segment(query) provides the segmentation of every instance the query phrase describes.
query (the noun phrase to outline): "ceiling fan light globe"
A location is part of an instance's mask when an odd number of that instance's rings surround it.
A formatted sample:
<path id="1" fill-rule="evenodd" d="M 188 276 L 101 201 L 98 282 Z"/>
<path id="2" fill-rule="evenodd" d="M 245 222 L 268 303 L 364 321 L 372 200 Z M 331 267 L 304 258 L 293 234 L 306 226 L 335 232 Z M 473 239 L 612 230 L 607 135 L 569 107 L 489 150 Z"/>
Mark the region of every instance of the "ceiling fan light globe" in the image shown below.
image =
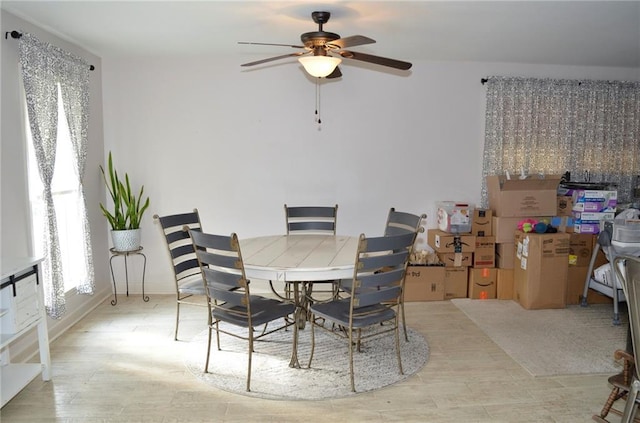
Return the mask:
<path id="1" fill-rule="evenodd" d="M 330 75 L 341 62 L 341 59 L 329 56 L 307 56 L 298 58 L 298 61 L 302 64 L 305 69 L 311 76 L 320 78 Z"/>

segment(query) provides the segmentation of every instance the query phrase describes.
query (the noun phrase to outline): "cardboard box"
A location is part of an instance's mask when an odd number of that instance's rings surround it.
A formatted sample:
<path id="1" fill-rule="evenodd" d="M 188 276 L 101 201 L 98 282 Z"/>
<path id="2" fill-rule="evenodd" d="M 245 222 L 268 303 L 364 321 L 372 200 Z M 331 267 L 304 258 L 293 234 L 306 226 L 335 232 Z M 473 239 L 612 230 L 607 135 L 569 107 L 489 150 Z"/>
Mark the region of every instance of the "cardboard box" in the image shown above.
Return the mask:
<path id="1" fill-rule="evenodd" d="M 475 247 L 475 236 L 462 234 L 453 234 L 442 231 L 438 229 L 427 229 L 427 242 L 437 253 L 473 252 Z"/>
<path id="2" fill-rule="evenodd" d="M 569 266 L 576 267 L 588 267 L 589 265 L 592 254 L 595 236 L 591 234 L 574 233 L 570 235 L 569 265 Z"/>
<path id="3" fill-rule="evenodd" d="M 566 307 L 568 264 L 568 258 L 570 246 L 570 235 L 565 233 L 546 234 L 524 233 L 519 230 L 516 234 L 516 254 L 514 272 L 515 294 L 516 300 L 526 309 L 541 309 L 562 308 Z"/>
<path id="4" fill-rule="evenodd" d="M 576 224 L 577 223 L 598 222 L 604 220 L 614 220 L 615 216 L 615 212 L 585 212 L 573 210 L 573 216 Z"/>
<path id="5" fill-rule="evenodd" d="M 467 298 L 468 267 L 447 267 L 445 270 L 445 292 L 444 294 L 445 300 L 456 298 Z"/>
<path id="6" fill-rule="evenodd" d="M 492 268 L 496 267 L 495 263 L 496 253 L 495 249 L 496 249 L 495 237 L 491 236 L 479 237 L 479 235 L 476 239 L 475 249 L 473 255 L 473 267 L 478 268 Z"/>
<path id="7" fill-rule="evenodd" d="M 492 236 L 492 218 L 493 214 L 491 209 L 474 209 L 471 227 L 471 231 L 472 235 L 479 236 Z"/>
<path id="8" fill-rule="evenodd" d="M 496 239 L 496 243 L 515 243 L 515 238 L 514 234 L 518 227 L 518 223 L 523 220 L 528 218 L 535 219 L 539 221 L 544 220 L 551 221 L 552 217 L 548 216 L 518 217 L 494 217 L 492 219 L 492 227 L 493 235 Z"/>
<path id="9" fill-rule="evenodd" d="M 447 267 L 467 267 L 472 265 L 473 261 L 474 253 L 467 252 L 465 253 L 436 253 L 441 262 Z"/>
<path id="10" fill-rule="evenodd" d="M 471 233 L 471 225 L 474 206 L 466 203 L 449 201 L 437 202 L 437 223 L 440 230 L 451 233 Z"/>
<path id="11" fill-rule="evenodd" d="M 557 189 L 562 175 L 529 176 L 525 179 L 507 179 L 502 175 L 488 175 L 486 179 L 489 201 L 489 205 L 495 216 L 502 217 L 554 216 L 557 212 Z"/>
<path id="12" fill-rule="evenodd" d="M 404 295 L 405 302 L 428 301 L 438 301 L 444 299 L 444 294 L 445 272 L 443 266 L 408 266 L 406 271 Z"/>
<path id="13" fill-rule="evenodd" d="M 515 243 L 515 232 L 518 227 L 518 223 L 524 218 L 518 217 L 498 217 L 494 216 L 492 219 L 492 225 L 493 233 L 495 237 L 497 244 L 504 243 Z"/>
<path id="14" fill-rule="evenodd" d="M 571 196 L 563 196 L 559 195 L 557 198 L 557 211 L 555 215 L 560 217 L 567 216 L 572 216 L 573 206 L 573 201 Z"/>
<path id="15" fill-rule="evenodd" d="M 574 233 L 591 234 L 599 234 L 600 232 L 600 226 L 601 226 L 600 222 L 590 222 L 586 223 L 575 223 L 574 226 Z"/>
<path id="16" fill-rule="evenodd" d="M 495 299 L 497 294 L 497 269 L 493 268 L 479 268 L 481 269 L 471 268 L 469 272 L 468 297 L 474 299 Z"/>
<path id="17" fill-rule="evenodd" d="M 615 212 L 617 205 L 617 190 L 595 190 L 577 189 L 572 192 L 573 211 L 588 212 Z"/>
<path id="18" fill-rule="evenodd" d="M 511 243 L 504 243 L 496 244 L 496 267 L 503 269 L 514 269 L 515 247 L 515 242 Z"/>
<path id="19" fill-rule="evenodd" d="M 583 295 L 586 279 L 588 272 L 588 266 L 569 266 L 568 270 L 567 285 L 567 305 L 574 305 L 581 304 L 581 300 Z M 587 304 L 612 304 L 612 298 L 606 296 L 592 289 L 588 289 L 587 300 Z"/>
<path id="20" fill-rule="evenodd" d="M 514 299 L 514 269 L 497 269 L 497 291 L 496 295 L 497 299 L 504 300 L 510 300 Z"/>

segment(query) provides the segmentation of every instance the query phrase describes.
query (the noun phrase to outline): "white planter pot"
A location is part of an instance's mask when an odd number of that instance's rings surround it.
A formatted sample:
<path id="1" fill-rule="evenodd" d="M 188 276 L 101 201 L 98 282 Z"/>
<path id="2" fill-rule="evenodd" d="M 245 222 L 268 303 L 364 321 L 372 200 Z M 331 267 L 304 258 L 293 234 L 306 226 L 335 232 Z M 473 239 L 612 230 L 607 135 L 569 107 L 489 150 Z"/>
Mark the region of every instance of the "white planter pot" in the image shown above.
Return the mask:
<path id="1" fill-rule="evenodd" d="M 141 229 L 131 229 L 129 230 L 111 230 L 112 239 L 114 250 L 119 251 L 133 251 L 139 249 L 141 242 Z"/>

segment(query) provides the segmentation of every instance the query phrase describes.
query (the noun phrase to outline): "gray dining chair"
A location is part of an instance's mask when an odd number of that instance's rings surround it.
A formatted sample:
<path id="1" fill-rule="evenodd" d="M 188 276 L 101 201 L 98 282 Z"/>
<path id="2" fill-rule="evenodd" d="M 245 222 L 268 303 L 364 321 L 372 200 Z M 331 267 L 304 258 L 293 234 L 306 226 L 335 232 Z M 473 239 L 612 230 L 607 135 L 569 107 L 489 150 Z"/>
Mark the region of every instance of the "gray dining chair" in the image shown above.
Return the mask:
<path id="1" fill-rule="evenodd" d="M 198 261 L 189 234 L 184 228 L 188 227 L 195 231 L 201 231 L 202 227 L 198 210 L 194 208 L 192 212 L 162 216 L 154 215 L 154 220 L 158 221 L 161 226 L 172 267 L 175 285 L 176 297 L 176 319 L 174 340 L 178 340 L 178 329 L 180 317 L 180 306 L 184 304 L 202 307 L 207 307 L 205 295 L 205 287 Z M 200 296 L 200 300 L 195 299 Z"/>
<path id="2" fill-rule="evenodd" d="M 336 235 L 338 205 L 330 206 L 289 206 L 284 203 L 286 230 L 287 235 L 305 234 L 332 235 Z M 303 283 L 304 293 L 307 300 L 311 302 L 316 302 L 321 299 L 313 297 L 314 284 L 330 284 L 331 289 L 322 291 L 316 291 L 316 293 L 327 293 L 330 299 L 336 297 L 338 292 L 338 281 L 314 281 Z M 290 299 L 291 295 L 291 285 L 285 282 L 285 294 L 284 298 Z M 272 291 L 277 294 L 277 290 L 274 287 L 272 281 L 269 281 Z"/>
<path id="3" fill-rule="evenodd" d="M 424 228 L 421 223 L 426 220 L 427 216 L 426 214 L 416 215 L 411 213 L 399 211 L 392 207 L 389 211 L 385 228 L 384 235 L 388 236 L 409 233 L 414 233 L 416 236 L 420 233 L 424 233 Z M 403 282 L 403 293 L 400 299 L 398 306 L 401 313 L 401 317 L 405 339 L 407 342 L 409 340 L 406 323 L 404 299 L 404 280 Z"/>
<path id="4" fill-rule="evenodd" d="M 416 215 L 411 213 L 398 211 L 393 207 L 389 210 L 384 230 L 384 236 L 389 236 L 413 233 L 417 237 L 418 234 L 424 232 L 424 228 L 421 223 L 427 218 L 427 214 Z M 403 293 L 399 299 L 398 308 L 401 314 L 401 318 L 405 340 L 409 341 L 405 315 L 404 296 L 404 280 L 403 283 Z M 339 287 L 340 290 L 350 294 L 351 290 L 350 280 L 345 280 L 340 282 Z"/>
<path id="5" fill-rule="evenodd" d="M 255 341 L 275 332 L 294 325 L 292 348 L 297 348 L 297 326 L 293 317 L 296 306 L 289 302 L 283 302 L 250 293 L 250 282 L 246 277 L 238 237 L 234 232 L 229 236 L 211 234 L 189 230 L 206 288 L 206 294 L 211 313 L 208 330 L 208 344 L 204 372 L 207 373 L 210 359 L 212 331 L 216 331 L 217 349 L 221 350 L 220 333 L 225 334 L 248 341 L 247 359 L 248 363 L 246 385 L 246 391 L 250 391 L 252 358 L 255 347 Z M 282 323 L 268 329 L 266 324 L 282 319 Z M 240 327 L 240 331 L 232 331 L 231 326 Z M 220 323 L 230 324 L 229 329 Z M 263 330 L 257 328 L 264 325 Z"/>
<path id="6" fill-rule="evenodd" d="M 332 206 L 288 206 L 284 204 L 287 234 L 303 233 L 308 234 L 322 234 L 335 235 L 337 226 L 337 217 L 338 205 Z"/>
<path id="7" fill-rule="evenodd" d="M 424 232 L 424 227 L 421 226 L 423 221 L 427 218 L 427 214 L 416 215 L 411 213 L 399 211 L 392 207 L 389 211 L 385 227 L 384 234 L 386 236 L 402 234 L 412 232 L 417 233 Z"/>
<path id="8" fill-rule="evenodd" d="M 309 321 L 311 325 L 311 349 L 309 361 L 309 368 L 311 366 L 315 350 L 315 328 L 321 328 L 348 341 L 351 391 L 355 392 L 354 363 L 353 356 L 355 347 L 359 352 L 361 341 L 387 334 L 395 336 L 395 346 L 399 371 L 403 375 L 399 337 L 399 313 L 394 305 L 399 303 L 402 293 L 402 286 L 411 249 L 415 240 L 415 233 L 368 238 L 363 233 L 360 237 L 355 262 L 350 298 L 337 298 L 328 302 L 311 304 L 310 309 L 311 317 Z M 371 363 L 372 367 L 380 363 Z M 324 358 L 330 360 L 330 356 Z"/>

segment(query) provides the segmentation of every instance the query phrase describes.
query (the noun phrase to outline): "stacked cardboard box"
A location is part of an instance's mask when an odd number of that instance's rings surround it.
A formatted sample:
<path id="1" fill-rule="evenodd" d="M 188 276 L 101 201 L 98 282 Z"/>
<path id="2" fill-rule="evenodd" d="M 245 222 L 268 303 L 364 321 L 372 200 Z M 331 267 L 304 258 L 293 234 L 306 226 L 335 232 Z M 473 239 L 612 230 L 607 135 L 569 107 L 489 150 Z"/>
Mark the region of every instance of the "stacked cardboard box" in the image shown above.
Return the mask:
<path id="1" fill-rule="evenodd" d="M 473 266 L 469 270 L 468 293 L 468 298 L 479 299 L 490 299 L 497 298 L 497 284 L 498 286 L 496 263 L 496 238 L 493 234 L 492 219 L 492 210 L 488 209 L 475 209 L 472 224 L 472 233 L 476 234 L 476 245 L 474 253 Z"/>
<path id="2" fill-rule="evenodd" d="M 467 297 L 468 268 L 472 263 L 476 242 L 476 237 L 470 233 L 466 234 L 455 234 L 446 232 L 439 229 L 427 229 L 427 240 L 428 244 L 437 254 L 441 262 L 445 263 L 444 272 L 444 299 L 459 298 L 463 298 Z"/>
<path id="3" fill-rule="evenodd" d="M 527 233 L 516 231 L 516 264 L 514 269 L 515 299 L 526 309 L 564 308 L 566 304 L 567 288 L 568 260 L 570 248 L 570 235 L 566 233 L 551 233 L 547 234 Z"/>
<path id="4" fill-rule="evenodd" d="M 480 237 L 491 236 L 493 235 L 492 218 L 493 214 L 491 209 L 487 209 L 477 208 L 479 209 L 474 209 L 471 224 L 471 234 Z"/>
<path id="5" fill-rule="evenodd" d="M 443 266 L 421 266 L 409 265 L 406 272 L 405 281 L 404 300 L 408 302 L 425 301 L 440 301 L 444 299 L 445 291 L 445 272 Z"/>
<path id="6" fill-rule="evenodd" d="M 524 179 L 508 179 L 504 176 L 498 175 L 489 175 L 486 180 L 490 207 L 493 211 L 494 215 L 500 217 L 516 217 L 549 216 L 555 215 L 557 206 L 557 191 L 561 176 L 555 175 L 532 176 Z"/>
<path id="7" fill-rule="evenodd" d="M 574 226 L 575 233 L 598 234 L 600 231 L 601 222 L 607 220 L 613 220 L 614 218 L 617 205 L 617 190 L 595 190 L 575 189 L 572 194 Z"/>
<path id="8" fill-rule="evenodd" d="M 469 272 L 468 297 L 474 299 L 493 299 L 497 298 L 497 287 L 498 283 L 497 278 L 497 268 L 471 268 Z"/>
<path id="9" fill-rule="evenodd" d="M 562 182 L 558 188 L 558 209 L 556 219 L 561 219 L 558 226 L 561 231 L 589 234 L 599 234 L 602 221 L 614 219 L 617 205 L 617 192 L 615 184 L 586 182 Z"/>
<path id="10" fill-rule="evenodd" d="M 489 205 L 493 212 L 492 227 L 496 245 L 497 289 L 496 297 L 500 299 L 515 299 L 514 282 L 515 253 L 516 251 L 515 234 L 521 221 L 528 218 L 538 220 L 549 220 L 556 215 L 559 201 L 557 193 L 560 175 L 533 176 L 523 179 L 509 179 L 503 176 L 491 175 L 487 177 Z"/>
<path id="11" fill-rule="evenodd" d="M 488 209 L 478 209 L 466 206 L 469 210 L 470 220 L 468 227 L 468 233 L 451 233 L 441 229 L 443 227 L 450 227 L 449 220 L 443 219 L 445 225 L 440 225 L 440 229 L 431 229 L 427 230 L 427 242 L 435 251 L 440 259 L 445 265 L 445 299 L 470 297 L 485 299 L 496 298 L 497 284 L 497 273 L 495 267 L 495 238 L 492 234 L 492 211 Z M 447 216 L 451 212 L 441 208 L 441 216 Z"/>

